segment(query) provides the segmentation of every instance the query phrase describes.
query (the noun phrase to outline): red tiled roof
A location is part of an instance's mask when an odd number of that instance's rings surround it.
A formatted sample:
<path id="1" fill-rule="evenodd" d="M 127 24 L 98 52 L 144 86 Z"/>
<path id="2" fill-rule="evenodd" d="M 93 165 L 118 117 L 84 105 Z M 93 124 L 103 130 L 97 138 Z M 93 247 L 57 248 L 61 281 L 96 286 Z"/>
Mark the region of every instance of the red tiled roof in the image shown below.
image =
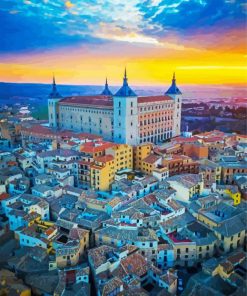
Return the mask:
<path id="1" fill-rule="evenodd" d="M 22 132 L 24 132 L 28 134 L 43 136 L 46 138 L 56 138 L 71 139 L 73 136 L 73 138 L 84 139 L 88 139 L 92 140 L 101 139 L 102 137 L 100 136 L 88 133 L 77 133 L 67 130 L 60 130 L 62 131 L 53 130 L 48 127 L 40 125 L 34 125 L 30 127 L 23 127 L 21 128 Z"/>
<path id="2" fill-rule="evenodd" d="M 137 253 L 134 253 L 125 258 L 121 261 L 121 264 L 126 272 L 130 274 L 135 274 L 139 276 L 143 276 L 146 272 L 147 274 L 148 268 L 147 263 L 144 257 L 141 255 Z"/>
<path id="3" fill-rule="evenodd" d="M 135 227 L 138 225 L 135 223 L 130 224 L 132 223 L 126 223 L 122 222 L 118 225 L 122 226 L 126 226 Z"/>
<path id="4" fill-rule="evenodd" d="M 246 256 L 244 252 L 239 252 L 237 253 L 232 255 L 227 258 L 227 260 L 233 264 L 234 265 L 235 265 L 243 261 L 246 257 Z"/>
<path id="5" fill-rule="evenodd" d="M 168 101 L 172 101 L 172 98 L 168 96 L 164 95 L 160 96 L 152 96 L 138 97 L 138 103 L 143 103 L 158 102 Z"/>
<path id="6" fill-rule="evenodd" d="M 82 145 L 80 149 L 81 152 L 90 153 L 94 153 L 106 150 L 108 148 L 110 148 L 114 146 L 115 144 L 111 142 L 106 142 L 102 141 L 100 142 L 95 142 L 97 143 L 89 142 L 88 142 Z"/>
<path id="7" fill-rule="evenodd" d="M 185 238 L 180 238 L 176 237 L 176 233 L 169 233 L 168 236 L 174 243 L 181 243 L 185 242 L 183 243 L 189 242 L 193 242 L 189 239 Z"/>
<path id="8" fill-rule="evenodd" d="M 206 142 L 215 142 L 224 141 L 223 137 L 222 137 L 212 136 L 214 137 L 203 138 L 203 141 Z"/>
<path id="9" fill-rule="evenodd" d="M 68 141 L 67 145 L 68 144 L 69 145 L 73 145 L 71 146 L 78 144 L 76 142 L 72 141 Z"/>
<path id="10" fill-rule="evenodd" d="M 86 165 L 90 166 L 92 163 L 92 162 L 85 160 L 81 160 L 77 162 L 79 163 L 77 164 L 82 165 Z"/>
<path id="11" fill-rule="evenodd" d="M 8 198 L 9 196 L 9 194 L 7 193 L 1 193 L 0 196 L 0 200 L 4 200 Z"/>
<path id="12" fill-rule="evenodd" d="M 13 166 L 17 164 L 17 162 L 15 161 L 9 161 L 8 164 L 10 166 L 14 165 Z"/>
<path id="13" fill-rule="evenodd" d="M 48 228 L 45 232 L 47 236 L 48 234 L 48 236 L 52 234 L 56 229 L 56 227 L 52 227 Z"/>
<path id="14" fill-rule="evenodd" d="M 241 134 L 239 134 L 235 136 L 238 136 L 236 137 L 243 138 L 247 138 L 247 135 Z"/>
<path id="15" fill-rule="evenodd" d="M 82 96 L 68 97 L 63 99 L 58 103 L 61 105 L 92 105 L 95 107 L 102 107 L 113 108 L 113 101 L 111 97 L 109 96 L 100 95 L 97 95 L 93 96 Z"/>
<path id="16" fill-rule="evenodd" d="M 106 155 L 104 156 L 100 156 L 95 158 L 95 161 L 100 162 L 108 162 L 114 160 L 114 157 L 111 155 Z"/>
<path id="17" fill-rule="evenodd" d="M 178 143 L 193 142 L 197 142 L 198 140 L 198 138 L 194 136 L 193 136 L 189 138 L 181 137 L 177 137 L 173 139 L 172 138 L 172 143 Z"/>
<path id="18" fill-rule="evenodd" d="M 143 158 L 143 162 L 151 164 L 153 164 L 160 159 L 160 156 L 154 155 L 155 154 L 151 154 L 148 156 L 144 159 Z"/>
<path id="19" fill-rule="evenodd" d="M 201 133 L 195 136 L 203 137 L 207 137 L 218 136 L 225 136 L 225 133 L 221 131 L 217 130 L 214 130 L 212 131 Z"/>
<path id="20" fill-rule="evenodd" d="M 149 205 L 153 204 L 157 202 L 157 199 L 155 195 L 154 194 L 150 194 L 144 197 L 144 201 Z"/>

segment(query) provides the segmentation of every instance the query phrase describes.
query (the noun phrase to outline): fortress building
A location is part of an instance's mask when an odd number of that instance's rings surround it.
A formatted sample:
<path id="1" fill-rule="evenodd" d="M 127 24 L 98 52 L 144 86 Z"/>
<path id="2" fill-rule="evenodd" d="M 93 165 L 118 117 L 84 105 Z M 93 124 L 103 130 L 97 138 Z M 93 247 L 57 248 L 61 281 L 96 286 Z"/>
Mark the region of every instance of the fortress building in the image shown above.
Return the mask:
<path id="1" fill-rule="evenodd" d="M 122 87 L 113 95 L 109 89 L 107 79 L 103 92 L 99 95 L 63 97 L 58 93 L 54 77 L 53 80 L 53 87 L 48 101 L 49 119 L 50 127 L 57 129 L 63 129 L 95 134 L 101 135 L 106 140 L 134 145 L 146 142 L 157 143 L 176 136 L 180 135 L 182 94 L 176 84 L 176 79 L 174 73 L 171 86 L 164 95 L 154 96 L 137 96 L 128 83 L 127 75 L 125 70 Z"/>

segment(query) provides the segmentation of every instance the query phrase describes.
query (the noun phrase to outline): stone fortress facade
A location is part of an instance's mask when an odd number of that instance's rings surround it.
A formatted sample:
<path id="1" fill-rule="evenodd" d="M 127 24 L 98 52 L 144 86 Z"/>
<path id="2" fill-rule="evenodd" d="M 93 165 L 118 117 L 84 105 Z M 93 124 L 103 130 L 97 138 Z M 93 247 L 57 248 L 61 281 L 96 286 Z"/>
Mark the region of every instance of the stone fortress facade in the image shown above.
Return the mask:
<path id="1" fill-rule="evenodd" d="M 54 77 L 53 80 L 53 88 L 48 100 L 49 122 L 51 128 L 63 130 L 70 130 L 100 135 L 106 140 L 118 143 L 124 143 L 132 145 L 136 145 L 147 142 L 158 143 L 176 136 L 180 135 L 181 119 L 182 94 L 176 84 L 175 74 L 173 75 L 172 84 L 165 94 L 156 96 L 137 96 L 128 83 L 127 75 L 125 70 L 122 87 L 113 95 L 108 86 L 107 79 L 103 92 L 99 95 L 63 97 L 58 93 Z"/>

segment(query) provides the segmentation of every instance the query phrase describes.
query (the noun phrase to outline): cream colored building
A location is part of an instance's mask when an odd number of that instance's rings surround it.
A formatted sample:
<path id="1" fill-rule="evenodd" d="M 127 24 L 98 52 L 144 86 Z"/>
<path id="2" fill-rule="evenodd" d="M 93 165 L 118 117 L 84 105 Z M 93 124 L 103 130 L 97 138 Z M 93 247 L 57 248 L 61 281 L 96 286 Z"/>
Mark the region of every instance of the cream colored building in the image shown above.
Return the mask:
<path id="1" fill-rule="evenodd" d="M 106 82 L 105 88 L 101 95 L 79 96 L 75 96 L 63 98 L 58 92 L 56 87 L 55 80 L 53 80 L 53 88 L 48 101 L 49 126 L 56 129 L 70 130 L 100 135 L 106 139 L 117 143 L 135 145 L 147 142 L 157 143 L 173 137 L 180 135 L 182 94 L 176 84 L 176 79 L 174 74 L 171 86 L 166 93 L 158 96 L 154 96 L 138 97 L 135 93 L 129 86 L 126 71 L 125 73 L 122 86 L 114 96 L 110 91 Z"/>
<path id="2" fill-rule="evenodd" d="M 197 174 L 183 174 L 181 175 L 176 175 L 168 178 L 167 181 L 170 185 L 172 188 L 176 190 L 176 199 L 184 202 L 188 202 L 194 197 L 198 197 L 202 194 L 203 190 L 203 183 L 202 176 Z"/>

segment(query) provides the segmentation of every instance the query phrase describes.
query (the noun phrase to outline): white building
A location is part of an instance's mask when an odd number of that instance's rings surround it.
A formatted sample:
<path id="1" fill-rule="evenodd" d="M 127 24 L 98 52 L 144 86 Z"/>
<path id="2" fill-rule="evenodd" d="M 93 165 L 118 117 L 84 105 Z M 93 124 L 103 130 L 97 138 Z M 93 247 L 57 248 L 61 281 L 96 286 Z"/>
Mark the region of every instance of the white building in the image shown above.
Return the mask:
<path id="1" fill-rule="evenodd" d="M 101 95 L 87 96 L 75 96 L 63 98 L 57 91 L 55 81 L 53 79 L 53 89 L 48 101 L 49 121 L 50 127 L 58 129 L 63 129 L 102 135 L 106 140 L 133 145 L 146 142 L 158 143 L 170 138 L 180 135 L 182 94 L 176 85 L 175 74 L 173 77 L 172 84 L 165 94 L 157 96 L 150 96 L 140 97 L 129 87 L 126 71 L 125 72 L 122 86 L 114 96 L 109 90 L 107 80 L 104 90 Z"/>

